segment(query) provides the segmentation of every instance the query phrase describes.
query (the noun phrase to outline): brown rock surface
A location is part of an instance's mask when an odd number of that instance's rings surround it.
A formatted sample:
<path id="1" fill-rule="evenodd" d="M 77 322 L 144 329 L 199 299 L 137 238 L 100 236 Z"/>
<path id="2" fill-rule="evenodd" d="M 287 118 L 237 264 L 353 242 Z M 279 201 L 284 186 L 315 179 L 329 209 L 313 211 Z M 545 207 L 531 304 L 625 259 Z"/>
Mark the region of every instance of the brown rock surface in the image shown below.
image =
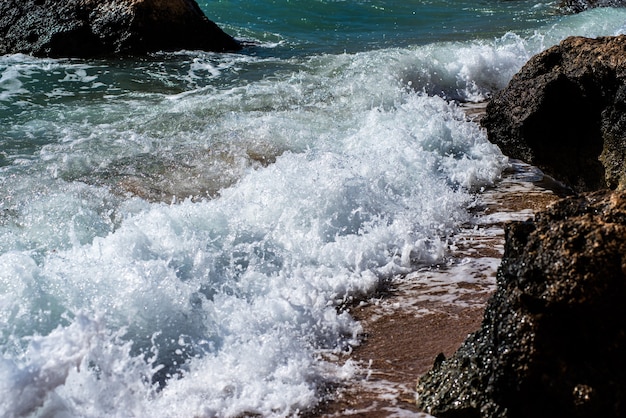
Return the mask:
<path id="1" fill-rule="evenodd" d="M 193 50 L 224 51 L 240 49 L 240 45 L 207 18 L 194 0 L 2 0 L 0 4 L 0 54 L 23 53 L 38 56 L 61 57 L 89 57 L 116 54 L 143 54 L 150 51 L 188 49 Z"/>
<path id="2" fill-rule="evenodd" d="M 487 107 L 486 115 L 480 122 L 487 130 L 489 140 L 499 146 L 505 155 L 522 160 L 537 167 L 577 191 L 590 191 L 605 188 L 617 188 L 626 186 L 626 171 L 623 162 L 626 155 L 626 36 L 594 38 L 572 37 L 534 57 L 515 75 L 507 87 L 494 95 Z"/>

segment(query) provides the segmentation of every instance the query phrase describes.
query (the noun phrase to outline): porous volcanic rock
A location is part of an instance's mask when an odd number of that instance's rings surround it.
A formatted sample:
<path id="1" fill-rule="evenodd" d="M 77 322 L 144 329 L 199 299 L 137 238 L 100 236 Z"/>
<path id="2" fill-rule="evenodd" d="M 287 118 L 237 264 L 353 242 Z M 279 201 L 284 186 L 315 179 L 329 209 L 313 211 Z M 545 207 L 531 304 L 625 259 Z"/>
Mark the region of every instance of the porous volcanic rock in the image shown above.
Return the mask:
<path id="1" fill-rule="evenodd" d="M 622 7 L 626 6 L 626 1 L 620 0 L 565 0 L 561 2 L 560 6 L 563 7 L 566 11 L 574 13 L 578 13 L 588 9 L 599 7 Z"/>
<path id="2" fill-rule="evenodd" d="M 593 38 L 571 37 L 535 56 L 513 77 L 507 87 L 495 94 L 486 109 L 486 114 L 480 123 L 486 128 L 489 140 L 499 146 L 504 154 L 539 167 L 548 174 L 577 191 L 590 191 L 605 188 L 617 188 L 626 186 L 626 171 L 623 162 L 626 155 L 626 36 Z"/>
<path id="3" fill-rule="evenodd" d="M 225 51 L 241 49 L 239 43 L 206 17 L 194 0 L 1 0 L 0 5 L 0 54 L 19 53 L 50 57 L 89 57 L 116 54 L 143 54 L 151 51 L 188 49 L 192 50 Z"/>
<path id="4" fill-rule="evenodd" d="M 418 406 L 439 418 L 466 417 L 536 418 L 541 417 L 626 417 L 626 278 L 626 193 L 619 191 L 601 191 L 563 199 L 537 215 L 534 221 L 511 223 L 506 230 L 505 253 L 497 274 L 497 289 L 489 303 L 480 329 L 469 337 L 450 359 L 437 358 L 434 368 L 418 381 Z"/>

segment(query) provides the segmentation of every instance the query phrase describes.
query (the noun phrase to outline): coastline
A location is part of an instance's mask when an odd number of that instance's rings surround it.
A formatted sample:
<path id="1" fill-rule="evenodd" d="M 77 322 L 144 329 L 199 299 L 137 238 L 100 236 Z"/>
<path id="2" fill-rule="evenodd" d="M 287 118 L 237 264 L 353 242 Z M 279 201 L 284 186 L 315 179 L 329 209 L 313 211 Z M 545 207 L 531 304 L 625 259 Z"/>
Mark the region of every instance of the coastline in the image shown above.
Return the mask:
<path id="1" fill-rule="evenodd" d="M 430 417 L 415 407 L 415 386 L 418 378 L 428 370 L 440 353 L 447 357 L 453 354 L 468 335 L 479 328 L 487 301 L 495 289 L 495 276 L 503 253 L 504 235 L 503 225 L 511 221 L 527 219 L 559 198 L 559 191 L 551 181 L 546 181 L 542 173 L 534 167 L 512 160 L 511 168 L 503 174 L 503 178 L 496 186 L 477 195 L 477 205 L 473 208 L 474 220 L 458 233 L 451 245 L 447 265 L 426 267 L 404 277 L 394 278 L 380 295 L 350 309 L 350 313 L 362 324 L 364 331 L 362 344 L 336 361 L 343 363 L 349 360 L 358 366 L 359 371 L 350 384 L 338 388 L 333 398 L 324 402 L 310 415 L 318 417 L 360 416 L 365 417 Z"/>
<path id="2" fill-rule="evenodd" d="M 626 213 L 626 191 L 587 192 L 561 199 L 561 186 L 518 161 L 500 178 L 506 155 L 538 167 L 573 188 L 626 183 L 626 91 L 621 48 L 601 49 L 615 39 L 626 48 L 626 8 L 565 15 L 552 4 L 452 2 L 446 1 L 419 4 L 328 2 L 293 4 L 198 4 L 240 38 L 247 49 L 238 55 L 187 50 L 150 53 L 147 57 L 43 58 L 20 54 L 1 57 L 0 110 L 6 126 L 1 141 L 0 254 L 4 385 L 0 415 L 151 416 L 456 417 L 499 416 L 626 416 Z M 51 2 L 27 0 L 36 16 Z M 43 39 L 44 23 L 31 33 L 33 42 Z M 538 159 L 504 148 L 509 141 Z M 497 118 L 489 115 L 498 102 L 505 106 Z M 526 83 L 513 91 L 504 86 L 521 80 Z M 502 143 L 490 136 L 502 132 Z"/>

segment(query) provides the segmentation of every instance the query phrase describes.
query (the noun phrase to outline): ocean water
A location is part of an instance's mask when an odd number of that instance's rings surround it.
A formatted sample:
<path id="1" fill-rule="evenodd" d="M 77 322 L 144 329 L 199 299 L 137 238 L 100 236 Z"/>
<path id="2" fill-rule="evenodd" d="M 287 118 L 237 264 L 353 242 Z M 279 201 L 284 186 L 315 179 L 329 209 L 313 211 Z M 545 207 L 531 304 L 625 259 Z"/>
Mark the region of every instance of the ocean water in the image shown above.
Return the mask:
<path id="1" fill-rule="evenodd" d="M 339 356 L 358 344 L 360 326 L 344 308 L 371 296 L 386 279 L 446 261 L 447 247 L 470 216 L 468 209 L 479 193 L 496 183 L 509 162 L 462 110 L 462 103 L 483 101 L 504 85 L 531 56 L 571 35 L 614 35 L 626 32 L 626 9 L 595 9 L 573 17 L 560 14 L 554 2 L 508 1 L 287 0 L 199 2 L 209 17 L 233 35 L 252 44 L 239 54 L 217 54 L 193 51 L 153 54 L 146 58 L 97 60 L 40 59 L 22 55 L 0 56 L 0 417 L 180 417 L 297 416 L 318 404 L 335 384 L 351 378 L 357 366 Z"/>

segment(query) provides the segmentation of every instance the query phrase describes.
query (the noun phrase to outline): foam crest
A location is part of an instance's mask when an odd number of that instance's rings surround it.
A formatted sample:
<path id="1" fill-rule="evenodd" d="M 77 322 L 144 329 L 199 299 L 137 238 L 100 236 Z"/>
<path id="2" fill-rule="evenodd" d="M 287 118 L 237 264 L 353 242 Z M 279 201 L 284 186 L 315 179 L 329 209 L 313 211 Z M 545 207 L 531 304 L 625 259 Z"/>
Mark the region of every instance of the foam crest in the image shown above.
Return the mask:
<path id="1" fill-rule="evenodd" d="M 46 386 L 24 377 L 18 371 L 31 368 L 48 377 L 48 369 L 36 362 L 20 363 L 20 354 L 5 354 L 14 366 L 6 373 L 9 397 L 26 387 L 36 391 L 25 406 L 40 414 L 56 411 L 73 416 L 100 416 L 129 411 L 137 415 L 185 416 L 289 415 L 313 405 L 334 371 L 321 367 L 315 353 L 321 350 L 342 350 L 355 343 L 360 328 L 348 315 L 336 311 L 342 305 L 372 292 L 385 276 L 408 271 L 421 262 L 441 260 L 444 247 L 441 239 L 467 217 L 463 207 L 471 197 L 457 188 L 472 181 L 461 177 L 462 149 L 471 150 L 474 142 L 485 141 L 476 128 L 469 128 L 471 142 L 460 142 L 465 136 L 453 132 L 466 122 L 440 99 L 410 96 L 405 107 L 360 111 L 352 129 L 327 132 L 317 142 L 301 140 L 299 134 L 312 139 L 317 131 L 297 129 L 289 118 L 295 115 L 310 121 L 317 115 L 297 112 L 266 116 L 260 125 L 254 116 L 247 121 L 268 139 L 274 131 L 310 144 L 309 150 L 284 152 L 269 166 L 247 171 L 237 183 L 222 191 L 218 199 L 196 202 L 190 200 L 174 205 L 117 202 L 110 207 L 115 222 L 104 222 L 102 231 L 87 231 L 107 211 L 91 210 L 103 203 L 100 186 L 76 183 L 82 190 L 63 200 L 64 180 L 51 181 L 28 205 L 14 205 L 10 221 L 23 226 L 15 230 L 23 238 L 24 252 L 44 246 L 37 268 L 19 258 L 5 258 L 9 272 L 17 270 L 16 262 L 30 267 L 23 287 L 12 293 L 29 293 L 29 274 L 36 278 L 44 298 L 60 307 L 48 317 L 66 311 L 73 315 L 86 311 L 91 319 L 102 315 L 105 332 L 91 341 L 92 328 L 78 329 L 77 320 L 48 335 L 51 346 L 64 351 L 59 354 L 44 347 L 37 348 L 41 358 L 60 357 Z M 477 179 L 477 184 L 495 178 L 502 158 L 495 149 L 474 163 L 494 167 Z M 167 385 L 158 393 L 153 393 L 152 380 Z M 36 299 L 29 305 L 19 309 L 39 310 Z M 81 212 L 88 215 L 89 223 L 74 217 Z M 114 328 L 124 330 L 117 340 L 112 336 Z M 7 406 L 21 412 L 22 404 Z M 155 364 L 142 362 L 146 354 Z"/>
<path id="2" fill-rule="evenodd" d="M 120 340 L 118 335 L 107 330 L 101 320 L 78 314 L 68 326 L 56 328 L 46 336 L 31 337 L 22 357 L 11 359 L 3 356 L 0 360 L 0 394 L 3 400 L 0 410 L 4 416 L 102 416 L 113 414 L 143 415 L 146 410 L 144 400 L 149 400 L 156 392 L 149 380 L 154 371 L 150 358 L 136 357 L 130 354 L 131 343 Z"/>
<path id="3" fill-rule="evenodd" d="M 90 187 L 81 183 L 52 182 L 49 178 L 33 177 L 24 181 L 24 177 L 9 176 L 1 181 L 3 188 L 3 199 L 0 205 L 0 251 L 24 251 L 42 254 L 51 251 L 57 251 L 89 243 L 97 236 L 103 236 L 112 231 L 119 219 L 120 213 L 115 211 L 121 202 L 106 190 Z"/>
<path id="4" fill-rule="evenodd" d="M 295 143 L 271 164 L 244 171 L 240 179 L 211 200 L 189 200 L 170 205 L 113 197 L 105 187 L 53 179 L 21 200 L 16 193 L 7 215 L 6 244 L 16 233 L 23 237 L 20 252 L 3 255 L 4 271 L 23 276 L 23 284 L 8 291 L 11 296 L 36 294 L 53 304 L 44 318 L 61 321 L 60 312 L 98 318 L 106 330 L 123 329 L 115 338 L 112 331 L 105 340 L 124 364 L 133 364 L 145 355 L 154 363 L 145 363 L 144 378 L 166 386 L 148 401 L 144 397 L 151 387 L 149 382 L 127 402 L 142 410 L 164 407 L 168 401 L 185 408 L 185 415 L 233 415 L 253 413 L 285 416 L 312 405 L 331 377 L 343 373 L 319 363 L 318 352 L 349 350 L 361 329 L 340 307 L 373 292 L 383 278 L 410 271 L 423 263 L 439 262 L 445 254 L 445 240 L 468 216 L 464 208 L 473 199 L 465 190 L 494 182 L 507 161 L 457 107 L 439 98 L 400 92 L 395 96 L 403 101 L 383 107 L 349 109 L 345 103 L 338 110 L 351 119 L 332 125 L 332 113 L 299 108 L 245 118 L 225 119 L 224 132 L 238 120 L 241 135 L 252 133 L 262 142 Z M 81 369 L 57 385 L 45 386 L 45 403 L 68 406 L 74 415 L 93 416 L 86 401 L 92 392 L 73 385 L 107 386 Z M 6 305 L 6 316 L 38 308 L 38 300 L 30 295 L 31 305 Z M 135 375 L 122 373 L 111 385 L 138 384 Z M 14 333 L 16 356 L 24 342 Z M 71 334 L 77 319 L 62 328 Z M 40 247 L 45 248 L 33 258 L 27 253 Z M 196 102 L 193 96 L 184 99 L 186 107 Z M 26 323 L 32 332 L 41 328 Z M 98 412 L 110 408 L 102 403 Z"/>
<path id="5" fill-rule="evenodd" d="M 516 72 L 534 55 L 559 42 L 568 36 L 581 36 L 592 37 L 621 34 L 625 32 L 624 20 L 626 13 L 623 9 L 608 9 L 602 8 L 571 16 L 565 16 L 555 23 L 540 28 L 531 33 L 508 33 L 492 40 L 480 40 L 465 42 L 438 43 L 414 48 L 412 52 L 399 54 L 399 80 L 410 88 L 427 94 L 440 96 L 449 100 L 476 102 L 487 100 L 492 93 L 504 87 Z"/>

